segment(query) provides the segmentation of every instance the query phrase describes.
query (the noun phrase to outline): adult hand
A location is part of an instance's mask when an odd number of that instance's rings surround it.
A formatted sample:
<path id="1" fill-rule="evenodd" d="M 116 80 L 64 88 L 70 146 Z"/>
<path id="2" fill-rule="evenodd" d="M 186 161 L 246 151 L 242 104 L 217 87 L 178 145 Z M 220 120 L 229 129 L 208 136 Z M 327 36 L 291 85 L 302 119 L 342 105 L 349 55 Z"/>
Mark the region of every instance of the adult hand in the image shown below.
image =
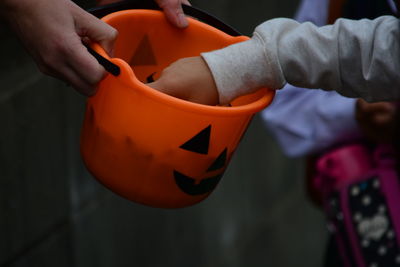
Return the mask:
<path id="1" fill-rule="evenodd" d="M 186 18 L 182 9 L 182 4 L 190 5 L 190 2 L 187 0 L 155 0 L 160 7 L 161 8 L 162 8 L 168 20 L 174 25 L 178 27 L 183 28 L 188 26 L 188 22 Z M 106 4 L 113 3 L 118 1 L 120 0 L 97 0 L 98 4 Z"/>
<path id="2" fill-rule="evenodd" d="M 44 73 L 63 80 L 75 88 L 84 95 L 91 95 L 95 93 L 95 85 L 102 79 L 105 74 L 105 70 L 87 50 L 82 43 L 82 39 L 97 42 L 109 53 L 112 53 L 113 42 L 117 36 L 117 31 L 113 28 L 85 11 L 69 0 L 5 0 L 0 2 L 0 15 L 7 20 L 36 62 L 40 70 Z"/>
<path id="3" fill-rule="evenodd" d="M 397 113 L 397 109 L 395 104 L 390 102 L 385 102 L 369 103 L 359 98 L 356 103 L 356 119 L 364 135 L 371 140 L 375 142 L 382 143 L 386 143 L 394 141 L 395 126 Z"/>
<path id="4" fill-rule="evenodd" d="M 148 86 L 165 93 L 179 98 L 193 102 L 210 105 L 214 105 L 218 104 L 218 92 L 212 75 L 205 61 L 200 57 L 191 57 L 189 58 L 183 58 L 173 63 L 168 67 L 163 70 L 159 79 L 154 82 L 148 84 Z"/>

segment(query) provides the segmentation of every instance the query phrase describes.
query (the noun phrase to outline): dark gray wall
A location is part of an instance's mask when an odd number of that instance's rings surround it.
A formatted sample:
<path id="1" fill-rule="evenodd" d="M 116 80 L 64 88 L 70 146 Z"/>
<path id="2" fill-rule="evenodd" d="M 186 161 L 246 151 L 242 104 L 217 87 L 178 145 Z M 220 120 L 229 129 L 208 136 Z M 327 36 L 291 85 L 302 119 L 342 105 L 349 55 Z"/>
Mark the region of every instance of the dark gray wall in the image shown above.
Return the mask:
<path id="1" fill-rule="evenodd" d="M 165 210 L 151 208 L 132 203 L 115 195 L 97 183 L 85 170 L 79 154 L 79 134 L 84 108 L 84 98 L 60 82 L 40 74 L 32 61 L 10 31 L 2 24 L 0 30 L 0 162 L 0 266 L 19 267 L 72 267 L 122 267 L 126 266 L 155 267 L 159 266 L 172 267 L 222 267 L 267 266 L 282 267 L 301 266 L 316 267 L 320 265 L 326 235 L 322 214 L 310 204 L 306 197 L 303 186 L 303 161 L 285 159 L 279 148 L 266 131 L 258 117 L 253 122 L 234 157 L 226 174 L 214 193 L 204 202 L 193 207 L 177 210 Z M 218 16 L 247 35 L 256 25 L 266 19 L 279 16 L 291 17 L 297 5 L 297 0 L 250 0 L 246 1 L 210 0 L 198 0 L 193 3 Z"/>

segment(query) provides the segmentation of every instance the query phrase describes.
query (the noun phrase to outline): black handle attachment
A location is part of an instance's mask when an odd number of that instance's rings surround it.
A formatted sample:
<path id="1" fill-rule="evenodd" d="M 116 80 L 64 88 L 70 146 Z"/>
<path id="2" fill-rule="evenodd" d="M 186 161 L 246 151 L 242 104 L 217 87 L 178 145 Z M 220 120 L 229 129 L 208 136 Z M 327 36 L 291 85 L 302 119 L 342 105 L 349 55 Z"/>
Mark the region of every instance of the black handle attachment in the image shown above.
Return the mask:
<path id="1" fill-rule="evenodd" d="M 89 46 L 87 45 L 85 45 L 85 46 L 90 54 L 95 57 L 96 60 L 104 67 L 106 71 L 115 76 L 118 76 L 120 73 L 120 67 L 107 59 L 99 54 Z"/>

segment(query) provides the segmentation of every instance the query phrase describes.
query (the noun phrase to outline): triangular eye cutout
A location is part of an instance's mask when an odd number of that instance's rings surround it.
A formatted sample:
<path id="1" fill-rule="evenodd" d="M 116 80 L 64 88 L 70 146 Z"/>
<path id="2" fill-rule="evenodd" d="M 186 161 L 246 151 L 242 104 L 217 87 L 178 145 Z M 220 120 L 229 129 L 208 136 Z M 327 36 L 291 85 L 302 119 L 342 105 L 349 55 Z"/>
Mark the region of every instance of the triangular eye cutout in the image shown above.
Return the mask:
<path id="1" fill-rule="evenodd" d="M 151 44 L 147 35 L 145 35 L 139 44 L 138 47 L 132 57 L 130 63 L 131 66 L 156 65 L 157 65 L 156 59 L 153 52 Z"/>
<path id="2" fill-rule="evenodd" d="M 209 144 L 210 139 L 211 125 L 210 125 L 204 129 L 195 136 L 180 146 L 180 148 L 193 152 L 203 154 L 208 154 Z"/>
<path id="3" fill-rule="evenodd" d="M 226 162 L 227 154 L 227 148 L 224 149 L 224 150 L 211 165 L 207 170 L 207 172 L 208 172 L 220 169 L 224 167 Z"/>

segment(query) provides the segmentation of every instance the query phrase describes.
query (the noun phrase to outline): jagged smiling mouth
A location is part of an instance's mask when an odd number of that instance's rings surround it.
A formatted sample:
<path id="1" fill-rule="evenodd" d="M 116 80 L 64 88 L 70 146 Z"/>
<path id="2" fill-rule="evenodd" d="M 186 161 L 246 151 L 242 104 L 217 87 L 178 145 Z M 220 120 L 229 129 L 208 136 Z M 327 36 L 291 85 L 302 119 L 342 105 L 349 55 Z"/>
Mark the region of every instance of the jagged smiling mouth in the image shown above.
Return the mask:
<path id="1" fill-rule="evenodd" d="M 191 195 L 199 195 L 211 192 L 217 185 L 221 179 L 223 175 L 223 173 L 218 175 L 203 179 L 198 183 L 196 185 L 196 181 L 195 179 L 185 175 L 175 170 L 174 171 L 174 175 L 175 181 L 178 187 L 185 193 Z"/>
<path id="2" fill-rule="evenodd" d="M 216 175 L 205 178 L 198 182 L 199 181 L 176 170 L 173 171 L 174 178 L 177 185 L 184 193 L 191 195 L 200 195 L 205 194 L 210 192 L 214 189 L 221 179 L 223 175 L 226 166 L 227 156 L 227 148 L 225 148 L 214 161 L 205 172 L 212 172 L 222 170 L 221 173 Z M 180 146 L 180 148 L 191 152 L 204 155 L 208 155 L 209 145 L 210 141 L 211 125 L 209 125 L 202 130 L 193 137 L 186 142 Z"/>

